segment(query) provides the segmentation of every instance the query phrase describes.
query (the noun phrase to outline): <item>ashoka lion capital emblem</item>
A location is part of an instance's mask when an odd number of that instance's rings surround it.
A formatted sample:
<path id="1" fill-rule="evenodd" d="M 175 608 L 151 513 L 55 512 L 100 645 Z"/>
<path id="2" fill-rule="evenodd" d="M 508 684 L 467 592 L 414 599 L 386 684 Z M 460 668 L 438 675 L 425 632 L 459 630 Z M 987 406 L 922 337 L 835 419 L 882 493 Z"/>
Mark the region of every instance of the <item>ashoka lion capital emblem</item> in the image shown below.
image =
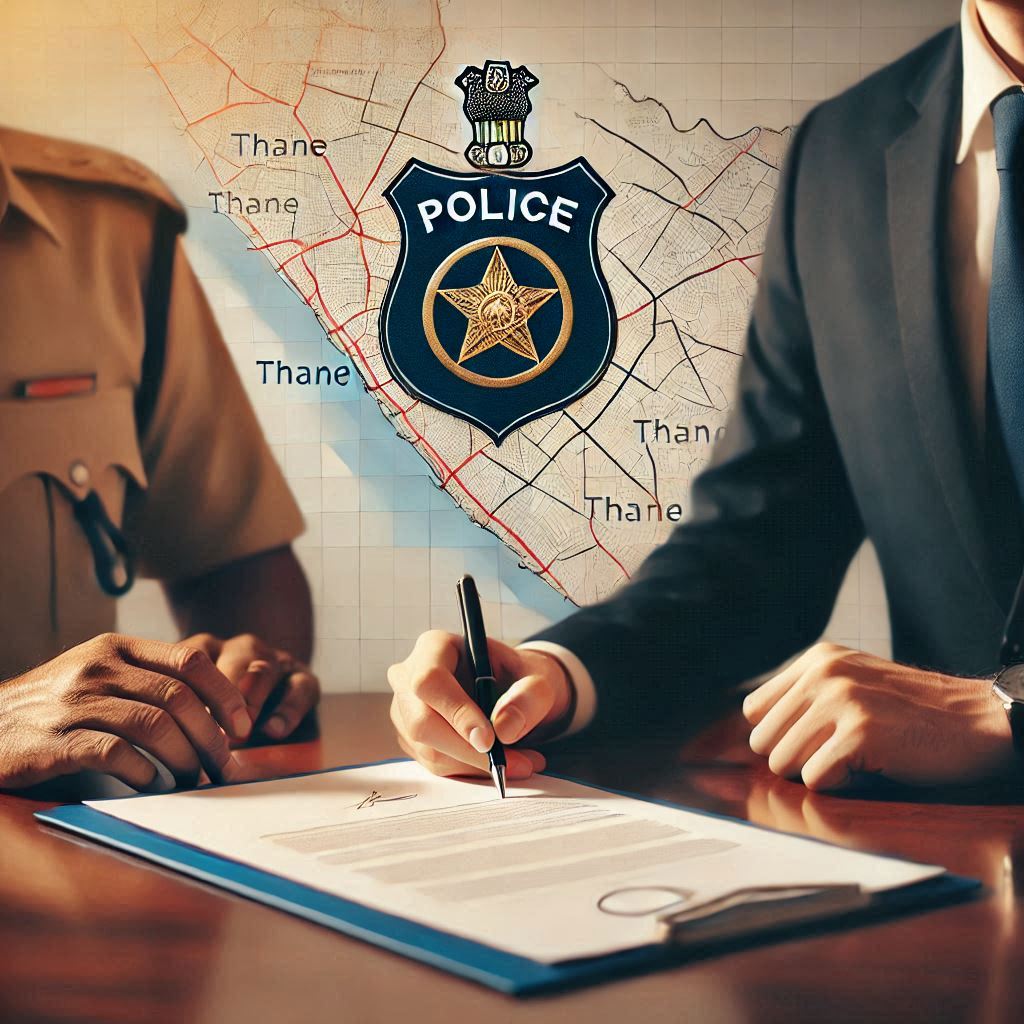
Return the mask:
<path id="1" fill-rule="evenodd" d="M 466 159 L 475 167 L 486 170 L 520 168 L 531 159 L 534 151 L 524 136 L 525 122 L 533 107 L 528 93 L 540 81 L 524 65 L 514 68 L 507 61 L 486 61 L 483 68 L 469 66 L 455 81 L 464 94 L 463 110 L 473 127 L 474 137 L 465 152 Z"/>

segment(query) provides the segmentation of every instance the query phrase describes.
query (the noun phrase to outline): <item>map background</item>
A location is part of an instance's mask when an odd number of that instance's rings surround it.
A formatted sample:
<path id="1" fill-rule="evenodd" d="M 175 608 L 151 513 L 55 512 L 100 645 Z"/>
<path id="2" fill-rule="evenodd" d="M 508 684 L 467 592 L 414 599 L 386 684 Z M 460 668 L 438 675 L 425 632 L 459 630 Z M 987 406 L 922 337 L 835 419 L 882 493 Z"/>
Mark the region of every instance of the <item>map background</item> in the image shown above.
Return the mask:
<path id="1" fill-rule="evenodd" d="M 214 308 L 267 435 L 308 521 L 308 531 L 296 546 L 311 581 L 317 613 L 317 669 L 328 690 L 382 689 L 386 665 L 406 652 L 417 634 L 428 627 L 457 628 L 452 584 L 461 571 L 473 572 L 481 586 L 490 631 L 514 642 L 571 608 L 495 537 L 476 526 L 429 480 L 425 466 L 410 446 L 399 439 L 355 377 L 345 389 L 263 386 L 257 382 L 255 359 L 334 365 L 347 361 L 326 339 L 314 317 L 226 218 L 211 213 L 208 179 L 195 173 L 195 151 L 173 123 L 170 100 L 123 26 L 155 6 L 147 1 L 7 0 L 1 48 L 0 122 L 43 133 L 74 138 L 124 151 L 152 167 L 167 180 L 190 209 L 189 252 Z M 704 117 L 722 134 L 735 135 L 759 124 L 777 128 L 796 123 L 815 102 L 846 87 L 956 18 L 956 0 L 675 0 L 586 0 L 496 0 L 474 3 L 457 0 L 441 8 L 449 37 L 449 61 L 479 62 L 486 55 L 529 64 L 553 95 L 598 66 L 637 94 L 658 97 L 682 126 Z M 864 548 L 852 566 L 826 633 L 834 640 L 885 654 L 889 645 L 884 592 L 870 548 Z M 156 585 L 143 583 L 122 603 L 120 629 L 169 638 L 174 632 Z"/>

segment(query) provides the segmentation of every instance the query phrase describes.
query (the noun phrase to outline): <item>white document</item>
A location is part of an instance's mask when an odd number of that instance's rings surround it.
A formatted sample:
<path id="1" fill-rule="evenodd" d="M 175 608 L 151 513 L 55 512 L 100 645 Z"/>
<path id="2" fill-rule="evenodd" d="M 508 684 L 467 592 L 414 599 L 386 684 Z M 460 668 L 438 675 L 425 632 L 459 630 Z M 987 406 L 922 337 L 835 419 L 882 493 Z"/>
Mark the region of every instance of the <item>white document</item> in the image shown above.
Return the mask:
<path id="1" fill-rule="evenodd" d="M 553 962 L 608 953 L 649 943 L 655 938 L 658 914 L 719 896 L 745 886 L 857 883 L 872 892 L 910 884 L 942 873 L 944 869 L 866 854 L 541 776 L 510 788 L 508 800 L 499 800 L 490 781 L 478 783 L 433 777 L 411 761 L 197 791 L 88 802 L 95 809 L 143 828 L 347 899 L 540 961 Z"/>

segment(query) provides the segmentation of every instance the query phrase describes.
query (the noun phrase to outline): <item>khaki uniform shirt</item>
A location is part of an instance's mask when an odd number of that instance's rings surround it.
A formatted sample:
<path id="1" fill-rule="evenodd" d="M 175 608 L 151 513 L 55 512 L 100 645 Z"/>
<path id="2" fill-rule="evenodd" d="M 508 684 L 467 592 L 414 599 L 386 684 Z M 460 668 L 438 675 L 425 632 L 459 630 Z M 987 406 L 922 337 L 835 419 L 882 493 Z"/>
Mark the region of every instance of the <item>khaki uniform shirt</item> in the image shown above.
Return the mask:
<path id="1" fill-rule="evenodd" d="M 182 212 L 164 185 L 144 168 L 121 155 L 0 128 L 0 680 L 114 626 L 115 602 L 98 585 L 92 554 L 72 504 L 94 489 L 138 553 L 140 572 L 165 580 L 188 579 L 237 559 L 289 543 L 302 531 L 301 515 L 268 448 L 203 293 L 178 242 L 174 257 L 164 364 L 148 428 L 140 437 L 133 410 L 145 346 L 145 301 L 158 212 L 169 207 Z M 95 375 L 95 391 L 67 397 L 18 397 L 26 381 Z"/>

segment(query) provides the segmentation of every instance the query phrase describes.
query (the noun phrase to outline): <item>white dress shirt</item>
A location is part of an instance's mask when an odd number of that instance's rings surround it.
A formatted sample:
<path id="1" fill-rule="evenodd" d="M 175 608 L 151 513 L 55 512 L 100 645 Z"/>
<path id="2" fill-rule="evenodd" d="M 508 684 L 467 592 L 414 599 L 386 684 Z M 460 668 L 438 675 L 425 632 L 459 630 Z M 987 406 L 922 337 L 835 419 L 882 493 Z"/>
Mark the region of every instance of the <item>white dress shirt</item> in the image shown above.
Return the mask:
<path id="1" fill-rule="evenodd" d="M 1002 93 L 1022 84 L 991 46 L 981 22 L 975 0 L 963 0 L 960 22 L 963 56 L 962 112 L 958 145 L 951 179 L 947 269 L 959 366 L 967 392 L 975 436 L 980 450 L 984 440 L 987 361 L 987 311 L 999 190 L 995 160 L 993 126 L 990 105 Z M 535 640 L 520 647 L 550 654 L 562 663 L 576 688 L 577 698 L 575 713 L 565 735 L 581 730 L 593 719 L 598 705 L 592 677 L 578 656 L 558 644 Z"/>
<path id="2" fill-rule="evenodd" d="M 965 382 L 974 431 L 980 452 L 984 441 L 987 367 L 987 322 L 994 236 L 999 198 L 999 185 L 995 162 L 993 121 L 989 105 L 1001 94 L 1022 84 L 993 49 L 981 24 L 975 0 L 964 0 L 961 16 L 963 71 L 962 111 L 959 141 L 951 180 L 947 270 L 960 368 Z"/>

